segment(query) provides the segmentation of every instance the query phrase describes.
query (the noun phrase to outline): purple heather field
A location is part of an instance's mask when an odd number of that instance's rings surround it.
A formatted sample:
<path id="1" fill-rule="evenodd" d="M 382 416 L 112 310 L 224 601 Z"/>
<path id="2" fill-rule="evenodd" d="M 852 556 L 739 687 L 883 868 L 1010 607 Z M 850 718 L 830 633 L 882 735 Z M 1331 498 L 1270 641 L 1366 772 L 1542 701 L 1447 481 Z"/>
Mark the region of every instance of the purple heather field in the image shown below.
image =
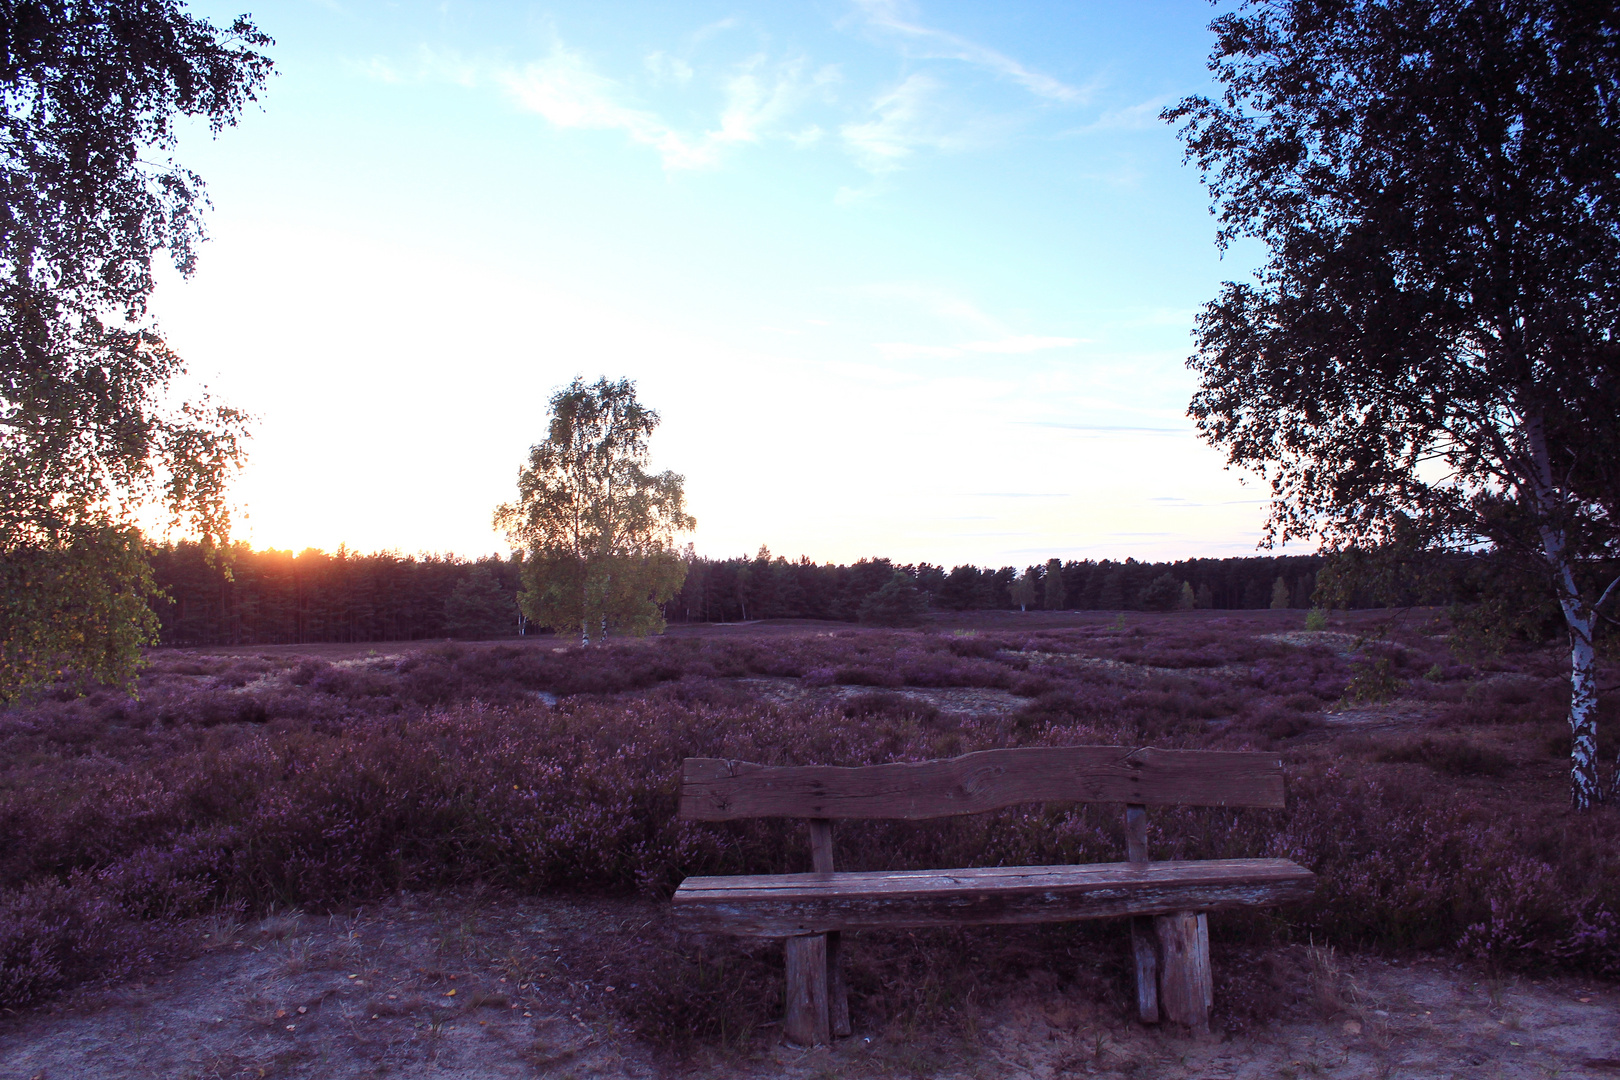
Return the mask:
<path id="1" fill-rule="evenodd" d="M 798 623 L 686 633 L 583 649 L 552 641 L 359 647 L 315 656 L 295 649 L 155 652 L 136 692 L 44 699 L 0 713 L 0 1008 L 33 1007 L 77 985 L 117 981 L 183 955 L 184 928 L 223 913 L 239 918 L 281 909 L 338 910 L 406 892 L 474 887 L 525 893 L 666 897 L 685 875 L 803 870 L 809 845 L 798 823 L 685 824 L 674 821 L 677 768 L 683 756 L 844 765 L 929 759 L 997 746 L 1095 744 L 1280 751 L 1288 767 L 1286 811 L 1166 810 L 1151 820 L 1154 858 L 1282 856 L 1319 874 L 1316 899 L 1295 908 L 1219 919 L 1216 947 L 1313 941 L 1371 953 L 1442 953 L 1499 967 L 1620 977 L 1620 823 L 1612 810 L 1576 817 L 1565 809 L 1564 681 L 1555 651 L 1458 654 L 1441 613 L 1335 615 L 1329 632 L 1305 633 L 1300 612 L 1274 611 L 957 619 L 916 630 L 864 630 Z M 846 869 L 1112 861 L 1124 851 L 1119 808 L 1046 805 L 942 822 L 841 825 L 839 864 Z"/>

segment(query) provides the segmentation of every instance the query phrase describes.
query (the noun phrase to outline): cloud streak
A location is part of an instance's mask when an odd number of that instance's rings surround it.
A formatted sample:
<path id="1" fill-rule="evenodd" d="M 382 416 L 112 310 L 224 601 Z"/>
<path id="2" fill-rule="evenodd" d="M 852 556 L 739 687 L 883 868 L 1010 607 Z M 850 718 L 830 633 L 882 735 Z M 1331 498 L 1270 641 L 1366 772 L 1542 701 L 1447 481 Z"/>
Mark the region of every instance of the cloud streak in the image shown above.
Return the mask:
<path id="1" fill-rule="evenodd" d="M 870 25 L 898 36 L 909 43 L 911 54 L 920 58 L 957 60 L 988 70 L 1019 85 L 1032 94 L 1043 99 L 1066 104 L 1083 104 L 1092 96 L 1089 88 L 1075 87 L 1043 73 L 1035 71 L 1003 53 L 948 32 L 925 26 L 901 17 L 893 0 L 856 0 L 856 4 Z"/>
<path id="2" fill-rule="evenodd" d="M 810 72 L 803 60 L 791 60 L 772 69 L 764 56 L 754 56 L 737 66 L 723 82 L 724 102 L 715 128 L 698 133 L 682 132 L 656 112 L 627 103 L 628 93 L 622 84 L 597 72 L 581 54 L 558 43 L 547 58 L 516 69 L 497 71 L 495 79 L 518 105 L 561 129 L 622 131 L 631 141 L 657 150 L 667 170 L 705 169 L 717 165 L 726 147 L 742 144 L 757 144 L 778 134 L 796 145 L 810 145 L 821 135 L 814 125 L 795 132 L 782 131 L 783 125 L 807 97 L 838 81 L 838 69 L 832 64 Z M 647 61 L 657 77 L 683 82 L 691 79 L 691 68 L 655 53 Z"/>

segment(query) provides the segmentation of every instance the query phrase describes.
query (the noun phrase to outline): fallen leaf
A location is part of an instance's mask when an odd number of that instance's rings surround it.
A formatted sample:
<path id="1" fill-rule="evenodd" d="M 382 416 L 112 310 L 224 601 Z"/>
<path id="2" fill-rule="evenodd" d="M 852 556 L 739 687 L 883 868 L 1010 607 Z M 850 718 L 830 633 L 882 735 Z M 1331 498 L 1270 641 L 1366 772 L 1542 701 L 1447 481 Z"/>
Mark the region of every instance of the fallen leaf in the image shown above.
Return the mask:
<path id="1" fill-rule="evenodd" d="M 1343 1025 L 1344 1032 L 1348 1035 L 1360 1035 L 1363 1029 L 1360 1022 L 1353 1020 L 1346 1020 Z"/>
<path id="2" fill-rule="evenodd" d="M 444 996 L 453 997 L 457 995 L 457 990 L 453 989 L 447 991 Z"/>
<path id="3" fill-rule="evenodd" d="M 284 1018 L 287 1014 L 287 1009 L 278 1009 L 273 1016 L 277 1019 Z"/>

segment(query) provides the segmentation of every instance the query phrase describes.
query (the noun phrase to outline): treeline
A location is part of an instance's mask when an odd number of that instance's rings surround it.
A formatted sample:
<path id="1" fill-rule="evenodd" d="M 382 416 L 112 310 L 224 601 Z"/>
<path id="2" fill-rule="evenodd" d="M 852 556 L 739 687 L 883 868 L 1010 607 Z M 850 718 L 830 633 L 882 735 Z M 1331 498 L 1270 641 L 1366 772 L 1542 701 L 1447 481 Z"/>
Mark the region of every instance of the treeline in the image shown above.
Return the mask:
<path id="1" fill-rule="evenodd" d="M 295 644 L 515 636 L 524 630 L 516 605 L 521 566 L 519 559 L 409 556 L 392 553 L 254 550 L 244 546 L 213 554 L 185 541 L 149 550 L 155 577 L 166 598 L 155 604 L 165 645 Z M 899 572 L 906 573 L 934 610 L 1018 609 L 1075 610 L 1308 607 L 1322 559 L 1316 556 L 1197 559 L 1174 562 L 1054 561 L 1024 569 L 897 564 L 885 559 L 862 560 L 851 565 L 817 564 L 805 558 L 792 562 L 763 550 L 755 558 L 691 559 L 683 588 L 663 607 L 669 622 L 732 622 L 758 619 L 801 618 L 856 621 L 861 604 Z"/>
<path id="2" fill-rule="evenodd" d="M 763 550 L 753 559 L 693 560 L 683 588 L 665 607 L 670 622 L 724 622 L 777 618 L 809 618 L 855 621 L 862 602 L 900 570 L 910 578 L 933 610 L 957 611 L 991 609 L 1122 610 L 1189 608 L 1252 609 L 1272 606 L 1309 608 L 1322 558 L 1314 556 L 1197 559 L 1166 563 L 1052 560 L 1020 571 L 1012 566 L 993 569 L 966 565 L 948 569 L 930 564 L 895 564 L 886 559 L 862 560 L 852 565 L 817 564 L 804 557 L 794 563 Z M 1024 576 L 1030 580 L 1021 590 L 1016 583 Z"/>
<path id="3" fill-rule="evenodd" d="M 418 640 L 450 637 L 485 638 L 516 635 L 519 631 L 516 597 L 519 587 L 517 562 L 493 556 L 470 561 L 454 557 L 404 556 L 389 552 L 357 554 L 340 547 L 338 552 L 253 550 L 243 545 L 212 554 L 193 542 L 148 548 L 156 583 L 168 599 L 155 602 L 163 644 L 190 645 L 283 644 Z"/>

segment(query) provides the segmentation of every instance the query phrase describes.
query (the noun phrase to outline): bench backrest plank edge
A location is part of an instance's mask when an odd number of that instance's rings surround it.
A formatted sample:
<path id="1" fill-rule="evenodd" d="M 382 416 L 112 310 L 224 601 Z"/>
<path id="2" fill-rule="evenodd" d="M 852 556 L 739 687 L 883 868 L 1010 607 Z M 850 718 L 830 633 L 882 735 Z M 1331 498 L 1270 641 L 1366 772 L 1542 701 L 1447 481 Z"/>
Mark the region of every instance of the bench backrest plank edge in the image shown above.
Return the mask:
<path id="1" fill-rule="evenodd" d="M 1006 748 L 976 752 L 945 760 L 855 767 L 819 766 L 767 766 L 725 759 L 689 758 L 684 761 L 678 817 L 685 820 L 717 821 L 767 817 L 919 820 L 979 813 L 1031 802 L 1099 802 L 1135 804 L 1282 808 L 1284 804 L 1282 761 L 1276 753 L 1163 750 L 1151 747 L 1071 746 Z"/>

